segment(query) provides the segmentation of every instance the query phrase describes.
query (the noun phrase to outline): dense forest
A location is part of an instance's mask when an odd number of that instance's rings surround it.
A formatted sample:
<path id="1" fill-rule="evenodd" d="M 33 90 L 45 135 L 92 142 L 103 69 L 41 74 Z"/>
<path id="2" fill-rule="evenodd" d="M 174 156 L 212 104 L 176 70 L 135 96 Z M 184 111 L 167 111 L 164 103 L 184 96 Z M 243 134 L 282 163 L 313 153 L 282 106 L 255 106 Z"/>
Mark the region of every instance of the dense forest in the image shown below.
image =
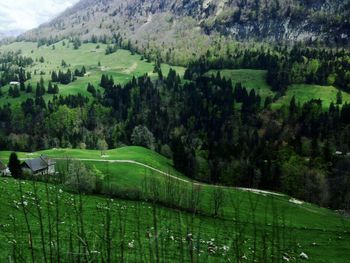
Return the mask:
<path id="1" fill-rule="evenodd" d="M 1 82 L 5 83 L 10 79 L 17 79 L 20 83 L 20 91 L 17 86 L 11 92 L 12 96 L 20 96 L 22 92 L 35 92 L 35 98 L 28 98 L 18 108 L 7 105 L 0 107 L 0 148 L 12 150 L 29 151 L 59 147 L 67 147 L 96 149 L 113 148 L 124 145 L 138 145 L 153 149 L 172 159 L 177 169 L 193 179 L 218 184 L 258 188 L 284 192 L 301 199 L 338 209 L 349 209 L 350 201 L 349 195 L 350 183 L 348 173 L 350 161 L 346 156 L 350 149 L 350 105 L 341 103 L 341 93 L 338 94 L 338 104 L 333 104 L 325 111 L 321 100 L 312 100 L 300 106 L 293 97 L 288 108 L 271 109 L 271 104 L 275 98 L 267 97 L 264 101 L 254 89 L 249 91 L 239 82 L 234 87 L 231 81 L 221 77 L 220 73 L 212 76 L 203 75 L 210 69 L 233 68 L 256 68 L 268 70 L 268 78 L 273 88 L 281 94 L 290 83 L 304 83 L 333 84 L 344 90 L 349 90 L 349 60 L 347 51 L 329 51 L 297 48 L 289 49 L 278 48 L 266 51 L 245 50 L 233 52 L 225 59 L 213 59 L 210 54 L 189 64 L 183 81 L 173 69 L 164 77 L 160 67 L 160 57 L 154 67 L 159 77 L 156 81 L 146 75 L 132 80 L 124 86 L 116 85 L 112 77 L 103 74 L 99 84 L 103 91 L 91 84 L 86 87 L 93 96 L 93 100 L 81 95 L 60 96 L 56 83 L 67 84 L 86 72 L 85 66 L 81 70 L 52 72 L 51 80 L 46 88 L 42 78 L 35 89 L 24 82 L 31 77 L 22 67 L 33 62 L 17 53 L 10 53 L 8 58 L 2 58 Z M 42 97 L 47 91 L 55 96 L 47 102 Z"/>

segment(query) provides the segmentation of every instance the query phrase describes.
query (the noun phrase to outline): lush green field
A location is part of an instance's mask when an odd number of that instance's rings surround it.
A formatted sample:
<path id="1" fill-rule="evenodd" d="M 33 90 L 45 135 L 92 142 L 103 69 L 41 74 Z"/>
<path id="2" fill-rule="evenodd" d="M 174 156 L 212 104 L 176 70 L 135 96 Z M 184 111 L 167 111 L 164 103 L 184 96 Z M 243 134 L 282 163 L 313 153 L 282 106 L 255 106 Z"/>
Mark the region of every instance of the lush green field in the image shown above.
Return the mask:
<path id="1" fill-rule="evenodd" d="M 286 94 L 283 96 L 272 105 L 275 109 L 288 105 L 293 97 L 294 95 L 298 103 L 302 104 L 313 99 L 321 99 L 323 104 L 323 109 L 328 109 L 331 102 L 336 103 L 336 97 L 339 90 L 332 86 L 323 86 L 308 84 L 296 84 L 290 86 L 287 90 Z M 251 89 L 255 89 L 260 95 L 264 99 L 268 96 L 274 97 L 276 95 L 266 81 L 267 72 L 263 70 L 253 70 L 249 69 L 231 70 L 226 69 L 220 71 L 221 76 L 231 79 L 234 85 L 239 82 L 250 91 Z M 346 92 L 342 92 L 343 103 L 350 103 L 350 94 Z M 215 70 L 211 70 L 206 74 L 215 74 L 219 71 Z"/>
<path id="2" fill-rule="evenodd" d="M 306 252 L 310 257 L 310 262 L 345 262 L 350 255 L 346 249 L 350 244 L 350 237 L 349 232 L 350 222 L 329 210 L 305 203 L 299 204 L 292 202 L 287 196 L 264 193 L 257 193 L 231 188 L 222 188 L 224 195 L 224 200 L 221 207 L 218 220 L 205 217 L 208 221 L 201 226 L 205 228 L 210 228 L 212 232 L 208 231 L 204 234 L 214 235 L 216 227 L 217 234 L 225 236 L 223 226 L 228 224 L 232 226 L 229 222 L 238 216 L 240 221 L 246 222 L 247 236 L 251 235 L 251 224 L 258 224 L 260 230 L 268 231 L 273 224 L 283 225 L 285 230 L 291 227 L 295 240 L 301 245 L 297 249 L 297 253 Z M 59 162 L 63 162 L 61 158 L 67 158 L 83 159 L 86 164 L 93 166 L 105 175 L 105 183 L 119 191 L 136 190 L 146 197 L 152 196 L 152 183 L 158 190 L 158 200 L 166 205 L 169 200 L 175 201 L 179 207 L 187 208 L 189 198 L 195 194 L 198 198 L 197 209 L 207 215 L 212 215 L 215 194 L 218 188 L 214 186 L 190 183 L 182 181 L 184 177 L 175 172 L 170 161 L 149 150 L 137 147 L 125 147 L 120 149 L 107 151 L 102 159 L 100 151 L 62 149 L 46 151 L 29 155 L 24 153 L 18 154 L 23 158 L 29 158 L 43 153 L 55 158 L 60 158 Z M 133 160 L 179 177 L 180 179 L 170 179 L 165 175 L 147 168 L 131 163 L 112 163 L 97 161 L 106 159 L 113 160 Z M 9 152 L 1 152 L 0 157 L 4 160 L 8 159 Z M 165 209 L 166 213 L 174 213 L 173 211 Z M 197 215 L 196 220 L 202 220 Z M 97 199 L 91 197 L 91 201 Z"/>
<path id="3" fill-rule="evenodd" d="M 106 160 L 131 160 L 142 163 L 171 174 L 178 176 L 183 176 L 172 167 L 172 161 L 158 154 L 157 153 L 141 147 L 131 146 L 129 147 L 124 147 L 116 149 L 104 151 L 103 152 L 96 150 L 65 149 L 56 149 L 41 151 L 33 153 L 18 153 L 19 158 L 32 158 L 37 157 L 41 155 L 46 155 L 52 158 L 69 159 L 77 159 Z M 0 154 L 0 159 L 7 159 L 10 154 L 10 151 L 2 151 Z"/>
<path id="4" fill-rule="evenodd" d="M 133 76 L 140 76 L 146 74 L 155 77 L 157 76 L 153 73 L 154 64 L 141 60 L 141 56 L 137 54 L 133 55 L 128 51 L 120 49 L 115 53 L 108 55 L 104 55 L 107 45 L 99 44 L 99 49 L 96 44 L 84 44 L 77 50 L 74 49 L 72 44 L 68 44 L 65 40 L 66 45 L 64 47 L 62 41 L 55 44 L 55 49 L 53 49 L 53 45 L 37 47 L 37 43 L 27 42 L 16 42 L 9 45 L 0 46 L 0 52 L 13 51 L 21 50 L 24 56 L 33 58 L 34 64 L 25 70 L 32 73 L 32 79 L 28 82 L 32 83 L 34 90 L 38 81 L 43 77 L 46 85 L 51 78 L 51 72 L 61 70 L 65 72 L 69 67 L 72 72 L 76 69 L 80 69 L 85 65 L 88 76 L 82 77 L 67 85 L 59 85 L 60 95 L 79 94 L 90 95 L 86 89 L 88 83 L 93 84 L 97 89 L 100 82 L 102 74 L 113 76 L 115 83 L 124 84 L 132 79 Z M 33 96 L 33 94 L 26 94 L 22 92 L 21 97 L 13 99 L 5 95 L 0 101 L 0 105 L 6 103 L 17 104 L 29 97 Z M 167 75 L 170 68 L 169 65 L 163 64 L 162 67 L 163 74 Z M 182 76 L 184 72 L 184 68 L 180 67 L 172 67 Z M 68 67 L 62 67 L 62 59 L 67 63 Z M 44 57 L 44 63 L 39 62 L 40 57 Z M 2 88 L 5 93 L 9 87 Z M 51 95 L 46 95 L 45 99 L 51 98 Z M 100 66 L 97 65 L 100 61 Z M 34 75 L 35 70 L 37 74 Z"/>
<path id="5" fill-rule="evenodd" d="M 193 233 L 200 242 L 200 259 L 203 258 L 202 262 L 225 262 L 228 256 L 223 256 L 222 247 L 230 244 L 232 238 L 222 221 L 206 217 L 193 217 L 189 214 L 158 207 L 148 203 L 117 200 L 88 196 L 82 196 L 80 201 L 79 196 L 61 192 L 60 188 L 49 185 L 47 190 L 44 184 L 36 184 L 36 193 L 32 182 L 22 182 L 22 191 L 23 201 L 22 203 L 20 185 L 12 179 L 0 179 L 1 198 L 0 215 L 1 229 L 0 242 L 2 246 L 0 258 L 3 263 L 8 260 L 12 262 L 16 256 L 19 262 L 30 262 L 30 239 L 32 240 L 35 262 L 44 262 L 42 242 L 44 237 L 47 258 L 53 258 L 52 262 L 57 262 L 57 254 L 60 253 L 60 262 L 86 262 L 87 257 L 91 262 L 106 262 L 110 248 L 110 262 L 155 262 L 156 250 L 161 251 L 158 257 L 164 262 L 179 262 L 180 257 L 188 263 L 190 255 L 189 246 L 185 240 L 188 233 Z M 208 253 L 208 243 L 211 239 L 215 239 L 216 246 L 220 247 L 216 255 Z M 25 218 L 27 212 L 28 225 L 32 234 L 30 238 Z M 244 235 L 244 239 L 251 240 L 251 232 Z M 248 245 L 241 249 L 248 255 Z M 38 215 L 38 211 L 42 212 L 41 223 Z M 39 200 L 41 209 L 37 209 L 38 203 L 34 200 Z M 43 235 L 40 229 L 41 225 L 44 226 Z M 55 214 L 58 207 L 59 215 Z M 181 256 L 180 247 L 183 251 L 183 255 Z M 155 219 L 157 224 L 155 229 Z M 52 244 L 51 248 L 48 244 Z"/>
<path id="6" fill-rule="evenodd" d="M 284 105 L 288 105 L 293 97 L 294 95 L 298 103 L 302 104 L 313 99 L 322 99 L 322 104 L 325 109 L 328 109 L 331 103 L 336 103 L 337 99 L 336 98 L 338 91 L 335 87 L 331 86 L 307 85 L 309 84 L 299 84 L 297 85 L 293 85 L 290 87 L 288 89 L 285 96 L 281 97 L 274 105 L 274 107 L 278 108 Z M 350 103 L 350 93 L 342 92 L 343 103 Z"/>
<path id="7" fill-rule="evenodd" d="M 258 94 L 264 99 L 268 96 L 274 97 L 275 93 L 271 89 L 271 88 L 266 81 L 267 71 L 263 70 L 241 69 L 237 70 L 233 70 L 225 69 L 220 71 L 221 76 L 232 80 L 233 86 L 237 83 L 241 82 L 243 86 L 247 88 L 248 91 L 255 89 Z M 218 70 L 211 70 L 206 74 L 217 74 Z"/>

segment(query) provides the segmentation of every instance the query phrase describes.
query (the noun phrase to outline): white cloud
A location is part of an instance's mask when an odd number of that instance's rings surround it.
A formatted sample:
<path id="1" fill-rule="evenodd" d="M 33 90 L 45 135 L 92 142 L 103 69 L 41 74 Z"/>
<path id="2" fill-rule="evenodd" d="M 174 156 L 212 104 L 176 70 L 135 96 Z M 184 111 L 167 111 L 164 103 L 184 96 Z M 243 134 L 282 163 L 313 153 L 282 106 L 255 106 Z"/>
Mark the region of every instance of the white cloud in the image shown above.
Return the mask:
<path id="1" fill-rule="evenodd" d="M 41 24 L 47 22 L 63 11 L 67 8 L 79 1 L 77 0 L 0 0 L 0 33 L 4 32 L 23 31 L 35 28 Z"/>

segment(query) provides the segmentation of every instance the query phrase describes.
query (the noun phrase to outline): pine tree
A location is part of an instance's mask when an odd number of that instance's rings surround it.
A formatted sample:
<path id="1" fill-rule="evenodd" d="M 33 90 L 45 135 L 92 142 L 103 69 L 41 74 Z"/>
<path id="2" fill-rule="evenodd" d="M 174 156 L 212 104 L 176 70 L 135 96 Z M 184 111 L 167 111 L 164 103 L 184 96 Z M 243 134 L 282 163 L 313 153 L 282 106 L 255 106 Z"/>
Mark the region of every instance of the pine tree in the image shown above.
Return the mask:
<path id="1" fill-rule="evenodd" d="M 29 82 L 28 86 L 27 84 L 26 93 L 31 93 L 33 89 L 31 84 Z"/>
<path id="2" fill-rule="evenodd" d="M 86 73 L 86 69 L 84 65 L 81 70 L 81 76 L 84 76 Z"/>
<path id="3" fill-rule="evenodd" d="M 343 99 L 342 92 L 339 90 L 337 94 L 337 104 L 339 105 L 343 104 Z"/>
<path id="4" fill-rule="evenodd" d="M 42 76 L 40 79 L 40 87 L 41 89 L 45 89 L 44 80 Z"/>
<path id="5" fill-rule="evenodd" d="M 24 82 L 20 82 L 20 89 L 21 91 L 25 91 L 26 89 Z"/>
<path id="6" fill-rule="evenodd" d="M 8 166 L 11 173 L 13 177 L 13 178 L 18 179 L 22 177 L 22 172 L 21 165 L 16 153 L 11 153 L 9 160 Z"/>
<path id="7" fill-rule="evenodd" d="M 59 82 L 58 76 L 56 72 L 54 70 L 51 75 L 51 78 L 52 82 Z"/>
<path id="8" fill-rule="evenodd" d="M 13 96 L 13 88 L 11 85 L 8 91 L 9 95 L 9 96 Z"/>
<path id="9" fill-rule="evenodd" d="M 13 88 L 12 97 L 15 98 L 20 97 L 20 91 L 17 85 Z"/>
<path id="10" fill-rule="evenodd" d="M 49 94 L 53 94 L 53 88 L 52 83 L 53 82 L 49 81 L 48 88 L 48 92 Z"/>
<path id="11" fill-rule="evenodd" d="M 80 45 L 81 47 L 81 42 L 79 38 L 75 38 L 73 45 L 74 49 L 77 49 L 75 50 L 79 49 Z"/>
<path id="12" fill-rule="evenodd" d="M 59 92 L 59 88 L 57 84 L 55 84 L 53 88 L 53 94 L 58 94 Z"/>

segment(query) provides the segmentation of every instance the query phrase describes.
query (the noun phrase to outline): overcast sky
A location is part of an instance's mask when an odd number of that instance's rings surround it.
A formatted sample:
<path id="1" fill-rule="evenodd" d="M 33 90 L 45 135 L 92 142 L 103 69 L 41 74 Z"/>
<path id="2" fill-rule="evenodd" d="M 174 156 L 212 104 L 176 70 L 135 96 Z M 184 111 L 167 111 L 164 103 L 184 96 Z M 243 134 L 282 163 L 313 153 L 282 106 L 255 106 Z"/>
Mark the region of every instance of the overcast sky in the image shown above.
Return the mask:
<path id="1" fill-rule="evenodd" d="M 15 31 L 25 31 L 34 28 L 43 23 L 48 21 L 53 18 L 61 12 L 67 8 L 79 1 L 77 0 L 0 0 L 0 33 Z"/>

